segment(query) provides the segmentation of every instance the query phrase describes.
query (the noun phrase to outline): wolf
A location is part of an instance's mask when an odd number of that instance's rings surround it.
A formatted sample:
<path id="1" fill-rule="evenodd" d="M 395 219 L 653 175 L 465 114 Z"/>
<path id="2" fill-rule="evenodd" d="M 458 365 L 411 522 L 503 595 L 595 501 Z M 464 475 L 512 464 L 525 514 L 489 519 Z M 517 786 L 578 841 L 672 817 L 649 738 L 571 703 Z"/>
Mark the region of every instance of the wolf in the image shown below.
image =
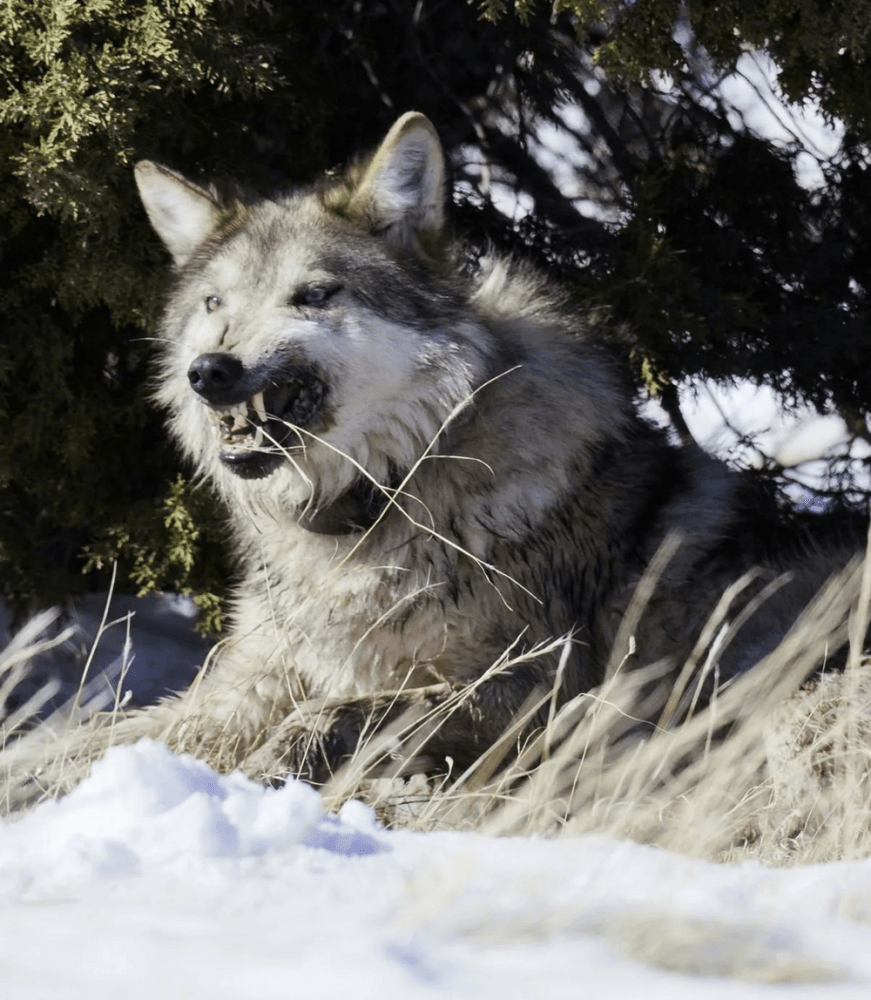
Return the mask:
<path id="1" fill-rule="evenodd" d="M 733 625 L 701 697 L 746 672 L 784 637 L 825 578 L 849 558 L 853 543 L 817 547 L 760 500 L 746 479 L 693 445 L 678 445 L 640 416 L 626 367 L 602 328 L 580 313 L 557 283 L 516 259 L 489 252 L 473 263 L 446 220 L 445 157 L 435 128 L 414 111 L 399 118 L 373 156 L 313 185 L 262 197 L 238 195 L 228 199 L 164 166 L 140 161 L 134 173 L 147 216 L 174 261 L 174 278 L 161 323 L 157 399 L 167 412 L 170 433 L 199 476 L 216 491 L 227 510 L 239 573 L 228 632 L 191 690 L 141 715 L 138 729 L 197 752 L 230 735 L 232 767 L 268 743 L 288 772 L 321 782 L 355 752 L 364 733 L 385 729 L 414 703 L 430 712 L 452 697 L 452 708 L 408 753 L 409 768 L 469 767 L 523 715 L 527 732 L 543 725 L 552 696 L 563 702 L 598 687 L 613 670 L 656 664 L 666 687 L 674 682 L 725 589 L 739 581 L 727 613 Z M 625 636 L 634 593 L 645 579 L 652 583 Z"/>

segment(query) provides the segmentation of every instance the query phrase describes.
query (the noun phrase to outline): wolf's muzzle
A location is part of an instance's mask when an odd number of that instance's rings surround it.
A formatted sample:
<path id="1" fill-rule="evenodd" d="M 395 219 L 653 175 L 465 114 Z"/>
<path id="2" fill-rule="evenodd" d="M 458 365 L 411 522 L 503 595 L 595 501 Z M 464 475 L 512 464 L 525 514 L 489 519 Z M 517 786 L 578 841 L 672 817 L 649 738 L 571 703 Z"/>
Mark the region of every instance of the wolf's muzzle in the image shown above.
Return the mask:
<path id="1" fill-rule="evenodd" d="M 234 355 L 219 352 L 199 355 L 188 368 L 188 379 L 192 388 L 209 406 L 209 414 L 216 428 L 220 447 L 220 460 L 242 478 L 259 478 L 272 472 L 280 465 L 287 451 L 299 449 L 303 444 L 293 431 L 316 423 L 324 404 L 327 386 L 310 370 L 297 365 L 275 374 L 266 385 L 261 377 L 253 376 Z"/>

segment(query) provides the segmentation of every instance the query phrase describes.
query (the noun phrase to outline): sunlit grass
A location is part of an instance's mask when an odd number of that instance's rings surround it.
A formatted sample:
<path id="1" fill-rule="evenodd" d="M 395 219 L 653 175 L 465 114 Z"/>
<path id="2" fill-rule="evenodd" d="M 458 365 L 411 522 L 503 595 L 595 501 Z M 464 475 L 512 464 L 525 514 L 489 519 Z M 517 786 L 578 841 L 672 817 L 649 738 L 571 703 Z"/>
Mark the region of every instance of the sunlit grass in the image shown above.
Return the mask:
<path id="1" fill-rule="evenodd" d="M 593 832 L 631 839 L 703 858 L 732 861 L 753 858 L 776 864 L 807 863 L 871 855 L 871 670 L 860 655 L 868 623 L 868 562 L 852 564 L 824 587 L 780 645 L 744 677 L 718 693 L 708 706 L 692 711 L 698 664 L 684 674 L 676 697 L 673 671 L 659 665 L 631 670 L 632 656 L 618 658 L 605 685 L 560 705 L 553 691 L 537 692 L 501 741 L 463 773 L 455 773 L 449 760 L 442 776 L 403 775 L 403 762 L 426 750 L 426 738 L 468 698 L 469 690 L 437 685 L 423 692 L 395 692 L 395 696 L 420 694 L 419 706 L 387 730 L 362 741 L 357 753 L 322 789 L 328 809 L 356 796 L 370 802 L 385 823 L 422 830 L 463 829 L 498 835 L 575 836 Z M 125 715 L 117 699 L 113 710 L 88 717 L 77 698 L 47 718 L 33 719 L 54 693 L 51 684 L 0 720 L 5 743 L 0 759 L 4 803 L 7 812 L 65 792 L 81 780 L 108 745 L 152 734 L 178 750 L 196 743 L 197 712 L 176 719 L 171 709 Z M 278 781 L 283 779 L 281 723 L 245 755 L 231 729 L 202 744 L 201 756 L 222 771 L 238 765 L 257 780 Z M 6 700 L 34 656 L 64 639 L 45 636 L 55 617 L 47 612 L 25 626 L 0 656 L 0 695 Z M 475 684 L 525 659 L 560 655 L 567 638 L 519 655 L 510 649 Z M 846 671 L 813 675 L 815 666 L 847 641 L 851 649 Z M 325 700 L 300 704 L 313 726 L 328 724 L 334 702 Z M 547 726 L 530 734 L 527 720 L 546 709 Z M 708 632 L 725 627 L 725 603 L 714 614 Z"/>

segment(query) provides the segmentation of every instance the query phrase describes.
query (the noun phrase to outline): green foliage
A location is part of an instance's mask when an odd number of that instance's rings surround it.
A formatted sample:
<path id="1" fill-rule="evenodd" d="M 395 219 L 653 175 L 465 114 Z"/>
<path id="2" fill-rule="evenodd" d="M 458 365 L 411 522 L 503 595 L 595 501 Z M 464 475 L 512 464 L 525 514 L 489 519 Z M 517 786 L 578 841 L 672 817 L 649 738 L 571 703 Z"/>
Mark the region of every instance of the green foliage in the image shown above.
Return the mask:
<path id="1" fill-rule="evenodd" d="M 723 3 L 718 0 L 698 0 L 690 6 L 679 0 L 555 0 L 554 11 L 572 13 L 581 34 L 593 30 L 601 35 L 596 59 L 610 76 L 644 82 L 653 68 L 672 74 L 677 80 L 685 71 L 687 54 L 675 38 L 675 26 L 691 22 L 695 44 L 721 69 L 731 65 L 748 47 L 768 52 L 779 67 L 779 82 L 786 96 L 795 103 L 815 98 L 826 113 L 842 119 L 861 133 L 871 127 L 871 0 L 760 0 L 754 3 Z M 498 19 L 508 7 L 506 0 L 483 0 L 487 16 Z M 515 7 L 525 15 L 538 6 L 534 0 L 515 0 Z"/>
<path id="2" fill-rule="evenodd" d="M 0 442 L 0 558 L 6 590 L 16 606 L 60 599 L 97 579 L 82 577 L 81 546 L 98 534 L 121 539 L 131 518 L 145 537 L 150 521 L 158 527 L 159 499 L 177 464 L 163 442 L 158 416 L 147 406 L 144 389 L 150 352 L 146 331 L 153 325 L 160 291 L 157 250 L 135 200 L 130 171 L 131 160 L 162 147 L 201 147 L 215 131 L 209 110 L 231 100 L 257 99 L 282 81 L 265 42 L 248 39 L 236 25 L 255 4 L 228 6 L 208 0 L 181 3 L 140 0 L 37 0 L 0 4 L 0 251 L 3 267 L 0 295 L 4 334 L 0 348 L 0 402 L 5 429 Z M 179 581 L 156 574 L 149 582 L 155 586 L 173 585 Z"/>
<path id="3" fill-rule="evenodd" d="M 215 582 L 227 579 L 228 569 L 221 540 L 223 532 L 213 504 L 203 490 L 194 488 L 180 475 L 169 486 L 167 494 L 158 502 L 140 502 L 132 504 L 122 525 L 111 525 L 99 540 L 85 546 L 85 572 L 106 570 L 117 559 L 121 558 L 129 565 L 128 576 L 140 596 L 157 589 L 169 588 L 179 593 L 190 594 L 201 612 L 199 625 L 206 632 L 219 632 L 222 624 L 222 589 L 214 593 Z"/>
<path id="4" fill-rule="evenodd" d="M 621 222 L 606 240 L 570 235 L 557 254 L 563 262 L 584 261 L 570 276 L 628 327 L 636 373 L 657 392 L 689 376 L 742 377 L 775 385 L 788 401 L 808 400 L 821 408 L 832 405 L 863 430 L 871 399 L 868 288 L 871 240 L 871 3 L 774 0 L 738 5 L 704 0 L 689 7 L 678 0 L 557 0 L 552 10 L 569 14 L 581 54 L 575 73 L 600 89 L 595 99 L 578 87 L 571 90 L 600 139 L 596 154 L 610 160 L 616 170 Z M 739 58 L 758 47 L 773 59 L 779 88 L 794 103 L 816 101 L 825 115 L 842 119 L 848 130 L 839 154 L 823 164 L 824 184 L 814 192 L 802 187 L 796 174 L 801 144 L 754 134 L 715 89 L 720 78 L 736 70 Z M 484 13 L 498 23 L 512 7 L 502 0 L 485 0 Z M 518 0 L 512 8 L 528 19 L 543 14 L 546 5 Z"/>

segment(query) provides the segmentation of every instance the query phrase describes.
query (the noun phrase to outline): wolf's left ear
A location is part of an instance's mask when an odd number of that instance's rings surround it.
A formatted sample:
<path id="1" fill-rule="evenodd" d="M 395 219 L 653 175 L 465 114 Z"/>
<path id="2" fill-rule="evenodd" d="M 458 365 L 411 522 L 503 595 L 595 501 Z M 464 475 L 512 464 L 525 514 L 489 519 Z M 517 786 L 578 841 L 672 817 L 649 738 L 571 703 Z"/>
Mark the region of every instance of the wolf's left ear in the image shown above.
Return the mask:
<path id="1" fill-rule="evenodd" d="M 443 151 L 435 128 L 425 115 L 410 111 L 398 119 L 365 169 L 361 183 L 350 203 L 350 211 L 364 215 L 375 231 L 385 233 L 391 240 L 407 246 L 431 243 L 441 232 L 444 226 L 445 168 Z"/>
<path id="2" fill-rule="evenodd" d="M 180 267 L 188 261 L 195 251 L 211 234 L 218 224 L 219 208 L 209 192 L 168 168 L 150 161 L 141 161 L 135 165 L 134 174 L 139 193 L 152 225 Z"/>

